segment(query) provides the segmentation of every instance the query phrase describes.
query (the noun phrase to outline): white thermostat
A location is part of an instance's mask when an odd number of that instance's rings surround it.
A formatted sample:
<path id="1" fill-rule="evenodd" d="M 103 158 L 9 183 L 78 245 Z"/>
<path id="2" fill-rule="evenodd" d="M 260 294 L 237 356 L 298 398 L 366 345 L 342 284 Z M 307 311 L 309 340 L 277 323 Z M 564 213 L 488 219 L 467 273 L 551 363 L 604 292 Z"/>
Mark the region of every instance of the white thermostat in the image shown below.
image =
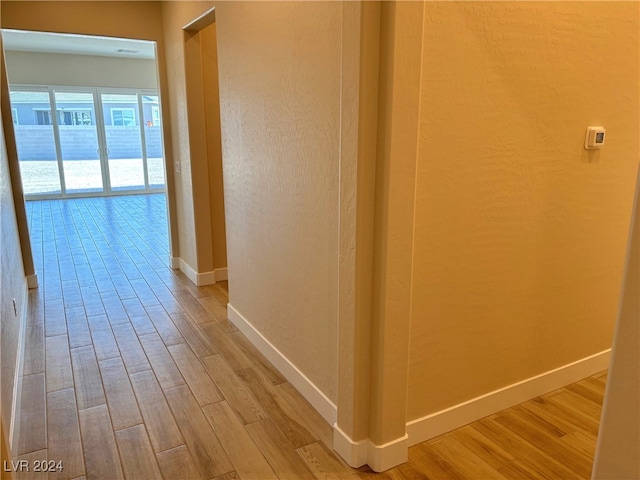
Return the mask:
<path id="1" fill-rule="evenodd" d="M 598 149 L 602 147 L 604 143 L 606 130 L 603 126 L 589 126 L 587 128 L 585 140 L 585 149 Z"/>

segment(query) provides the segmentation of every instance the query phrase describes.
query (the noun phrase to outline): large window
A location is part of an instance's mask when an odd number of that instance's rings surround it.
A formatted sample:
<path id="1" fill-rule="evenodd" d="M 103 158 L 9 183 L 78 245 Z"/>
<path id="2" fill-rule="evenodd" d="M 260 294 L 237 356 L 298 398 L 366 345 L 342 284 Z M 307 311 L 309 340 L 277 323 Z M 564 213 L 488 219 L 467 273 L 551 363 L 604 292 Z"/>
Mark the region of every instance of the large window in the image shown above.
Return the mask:
<path id="1" fill-rule="evenodd" d="M 116 193 L 160 191 L 165 189 L 164 162 L 162 147 L 161 123 L 158 94 L 154 91 L 122 89 L 77 88 L 51 86 L 22 87 L 12 86 L 10 96 L 24 191 L 27 196 L 51 197 L 55 196 L 108 195 Z"/>

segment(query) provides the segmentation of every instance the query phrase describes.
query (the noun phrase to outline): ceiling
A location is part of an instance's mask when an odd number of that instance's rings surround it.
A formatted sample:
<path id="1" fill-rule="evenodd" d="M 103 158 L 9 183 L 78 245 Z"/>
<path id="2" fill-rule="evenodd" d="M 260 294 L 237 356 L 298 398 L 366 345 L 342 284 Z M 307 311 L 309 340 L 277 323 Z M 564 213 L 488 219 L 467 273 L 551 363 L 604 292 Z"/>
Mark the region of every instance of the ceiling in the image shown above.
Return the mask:
<path id="1" fill-rule="evenodd" d="M 106 56 L 124 58 L 155 59 L 155 42 L 107 37 L 50 33 L 3 29 L 2 34 L 3 45 L 5 50 L 46 53 L 57 53 Z"/>

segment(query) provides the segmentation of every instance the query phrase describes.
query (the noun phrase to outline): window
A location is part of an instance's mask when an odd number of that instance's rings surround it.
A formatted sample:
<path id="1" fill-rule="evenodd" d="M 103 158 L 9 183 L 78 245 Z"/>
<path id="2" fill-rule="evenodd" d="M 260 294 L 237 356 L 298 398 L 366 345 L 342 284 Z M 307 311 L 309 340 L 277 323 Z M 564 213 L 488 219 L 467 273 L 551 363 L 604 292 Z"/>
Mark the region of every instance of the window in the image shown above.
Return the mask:
<path id="1" fill-rule="evenodd" d="M 92 121 L 91 110 L 87 109 L 88 110 L 58 110 L 58 119 L 59 125 L 91 125 L 94 123 Z"/>
<path id="2" fill-rule="evenodd" d="M 93 123 L 90 109 L 86 109 L 66 110 L 58 109 L 58 125 L 92 125 Z M 50 110 L 41 110 L 35 109 L 36 119 L 36 125 L 51 125 L 52 123 Z"/>
<path id="3" fill-rule="evenodd" d="M 133 108 L 113 108 L 110 110 L 111 118 L 111 122 L 113 126 L 135 126 L 135 113 Z"/>
<path id="4" fill-rule="evenodd" d="M 161 125 L 160 124 L 160 110 L 159 106 L 153 106 L 151 107 L 152 115 L 152 125 L 157 126 Z"/>
<path id="5" fill-rule="evenodd" d="M 51 121 L 50 110 L 35 110 L 36 118 L 36 124 L 39 125 L 51 125 L 52 123 Z"/>

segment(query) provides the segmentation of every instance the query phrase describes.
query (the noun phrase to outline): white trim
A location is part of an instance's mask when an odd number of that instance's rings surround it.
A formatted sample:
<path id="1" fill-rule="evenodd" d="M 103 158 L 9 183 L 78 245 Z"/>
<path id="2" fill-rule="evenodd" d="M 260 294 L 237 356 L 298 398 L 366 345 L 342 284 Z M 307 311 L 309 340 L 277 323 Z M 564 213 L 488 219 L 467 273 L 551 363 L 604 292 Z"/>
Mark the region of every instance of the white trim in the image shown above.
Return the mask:
<path id="1" fill-rule="evenodd" d="M 180 258 L 178 257 L 169 256 L 169 265 L 171 269 L 176 270 L 180 269 Z"/>
<path id="2" fill-rule="evenodd" d="M 182 27 L 184 31 L 193 33 L 197 33 L 211 24 L 215 21 L 215 7 L 212 7 Z"/>
<path id="3" fill-rule="evenodd" d="M 387 470 L 408 461 L 408 434 L 403 435 L 405 436 L 379 446 L 368 441 L 367 455 L 368 459 L 367 463 L 371 469 L 377 472 L 381 472 Z"/>
<path id="4" fill-rule="evenodd" d="M 311 404 L 330 425 L 335 424 L 337 417 L 337 406 L 310 380 L 284 355 L 272 344 L 244 317 L 230 304 L 227 304 L 227 313 L 229 319 L 248 339 L 275 367 Z"/>
<path id="5" fill-rule="evenodd" d="M 225 268 L 215 269 L 214 271 L 215 281 L 217 282 L 224 281 L 228 280 L 228 272 L 226 266 Z"/>
<path id="6" fill-rule="evenodd" d="M 39 287 L 39 283 L 37 274 L 32 274 L 34 275 L 30 275 L 26 276 L 28 289 L 35 289 Z"/>
<path id="7" fill-rule="evenodd" d="M 573 383 L 608 368 L 611 348 L 601 352 L 530 378 L 496 390 L 462 403 L 409 422 L 407 423 L 408 445 L 412 446 L 473 422 L 484 417 Z"/>
<path id="8" fill-rule="evenodd" d="M 333 449 L 353 468 L 359 468 L 367 463 L 367 458 L 368 440 L 353 441 L 348 435 L 341 430 L 337 424 L 334 424 L 333 443 Z"/>
<path id="9" fill-rule="evenodd" d="M 181 258 L 179 258 L 179 268 L 193 283 L 197 285 L 198 274 L 197 273 L 188 263 Z"/>
<path id="10" fill-rule="evenodd" d="M 27 305 L 29 301 L 28 288 L 26 277 L 25 278 L 24 285 L 23 300 L 21 304 L 21 311 L 19 316 L 18 347 L 16 355 L 16 366 L 14 376 L 14 382 L 12 395 L 13 399 L 9 433 L 9 453 L 12 457 L 17 456 L 17 448 L 20 431 L 19 425 L 21 397 L 22 397 L 22 383 L 24 367 L 24 358 L 26 331 L 27 315 Z"/>
<path id="11" fill-rule="evenodd" d="M 200 286 L 211 285 L 216 283 L 215 273 L 214 271 L 199 273 L 194 269 L 183 259 L 179 257 L 179 268 L 196 286 Z"/>
<path id="12" fill-rule="evenodd" d="M 355 442 L 334 423 L 333 448 L 352 468 L 358 468 L 366 464 L 373 470 L 377 472 L 382 472 L 389 469 L 406 462 L 408 458 L 408 434 L 382 445 L 376 445 L 367 439 Z"/>

